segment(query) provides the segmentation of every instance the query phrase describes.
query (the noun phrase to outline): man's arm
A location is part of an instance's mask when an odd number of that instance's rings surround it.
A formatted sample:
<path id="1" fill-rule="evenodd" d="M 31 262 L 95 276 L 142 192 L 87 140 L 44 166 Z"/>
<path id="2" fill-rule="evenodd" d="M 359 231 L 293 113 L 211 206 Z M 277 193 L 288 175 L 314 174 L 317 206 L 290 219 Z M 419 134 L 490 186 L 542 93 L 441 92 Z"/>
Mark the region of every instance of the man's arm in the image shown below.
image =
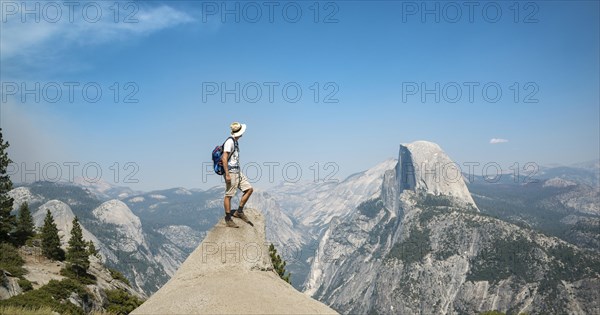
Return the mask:
<path id="1" fill-rule="evenodd" d="M 228 167 L 228 158 L 230 153 L 228 152 L 223 152 L 223 154 L 221 160 L 224 170 L 225 179 L 226 181 L 230 181 L 230 177 Z"/>

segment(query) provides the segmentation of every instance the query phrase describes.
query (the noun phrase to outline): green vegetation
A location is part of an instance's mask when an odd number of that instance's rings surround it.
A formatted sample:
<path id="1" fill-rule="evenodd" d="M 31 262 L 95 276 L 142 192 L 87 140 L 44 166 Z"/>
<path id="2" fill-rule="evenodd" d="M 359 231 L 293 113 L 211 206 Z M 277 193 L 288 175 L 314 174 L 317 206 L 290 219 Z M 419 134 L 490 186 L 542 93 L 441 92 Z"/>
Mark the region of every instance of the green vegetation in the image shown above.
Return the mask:
<path id="1" fill-rule="evenodd" d="M 553 265 L 549 274 L 559 279 L 571 282 L 590 277 L 598 277 L 600 274 L 600 258 L 594 253 L 590 253 L 590 255 L 585 255 L 585 251 L 575 251 L 573 248 L 563 244 L 548 249 L 547 253 L 554 258 Z M 572 267 L 577 265 L 577 268 Z"/>
<path id="2" fill-rule="evenodd" d="M 54 219 L 49 209 L 47 212 L 41 232 L 42 247 L 42 251 L 43 255 L 50 259 L 63 261 L 65 257 L 64 249 L 60 248 L 60 239 L 58 235 L 58 229 L 54 221 Z"/>
<path id="3" fill-rule="evenodd" d="M 15 307 L 39 309 L 42 308 L 49 308 L 61 314 L 84 314 L 83 309 L 67 301 L 73 292 L 85 303 L 90 299 L 90 297 L 83 285 L 71 279 L 65 279 L 61 281 L 52 280 L 47 284 L 36 290 L 28 291 L 20 295 L 14 296 L 6 300 L 0 301 L 0 308 L 10 306 Z"/>
<path id="4" fill-rule="evenodd" d="M 28 280 L 24 278 L 22 278 L 18 280 L 18 284 L 21 289 L 25 292 L 28 291 L 33 290 L 33 288 L 32 283 Z"/>
<path id="5" fill-rule="evenodd" d="M 431 244 L 429 236 L 431 232 L 427 225 L 437 216 L 446 214 L 450 211 L 455 211 L 453 202 L 449 197 L 426 194 L 417 199 L 416 207 L 421 209 L 418 218 L 418 226 L 414 226 L 410 229 L 409 236 L 401 242 L 394 244 L 386 259 L 398 259 L 408 264 L 421 261 L 424 257 L 432 251 Z M 436 259 L 446 259 L 455 253 L 456 239 L 455 235 L 449 233 L 449 244 L 436 254 Z M 472 209 L 462 209 L 468 212 Z"/>
<path id="6" fill-rule="evenodd" d="M 25 202 L 20 205 L 19 210 L 19 214 L 16 226 L 16 230 L 14 234 L 15 240 L 18 245 L 21 246 L 25 244 L 27 240 L 35 235 L 35 226 L 29 208 L 28 204 L 29 203 Z"/>
<path id="7" fill-rule="evenodd" d="M 129 281 L 122 273 L 117 270 L 112 268 L 108 268 L 112 278 L 116 280 L 119 280 L 125 283 L 130 286 L 131 285 Z"/>
<path id="8" fill-rule="evenodd" d="M 280 256 L 277 252 L 274 245 L 270 244 L 269 248 L 269 252 L 274 269 L 277 272 L 281 279 L 291 284 L 290 278 L 291 274 L 289 272 L 286 276 L 286 271 L 285 269 L 286 263 Z"/>
<path id="9" fill-rule="evenodd" d="M 105 291 L 107 298 L 107 300 L 104 306 L 108 312 L 121 315 L 129 314 L 131 312 L 143 303 L 143 301 L 123 290 L 119 289 L 109 290 Z"/>
<path id="10" fill-rule="evenodd" d="M 373 218 L 380 212 L 383 207 L 383 202 L 380 197 L 363 202 L 357 208 L 360 213 L 372 219 Z"/>
<path id="11" fill-rule="evenodd" d="M 72 272 L 78 277 L 82 277 L 86 275 L 90 264 L 89 259 L 89 255 L 87 247 L 88 244 L 83 238 L 82 230 L 77 217 L 75 217 L 72 222 L 73 226 L 71 232 L 71 238 L 69 239 L 67 251 L 66 256 L 66 260 L 67 264 L 66 268 Z"/>
<path id="12" fill-rule="evenodd" d="M 8 314 L 31 315 L 53 315 L 55 314 L 50 307 L 23 307 L 7 306 L 3 306 L 1 307 L 0 308 L 0 314 Z"/>
<path id="13" fill-rule="evenodd" d="M 481 315 L 505 315 L 507 314 L 496 310 L 490 310 L 492 311 L 486 311 L 479 314 Z M 519 315 L 528 315 L 525 313 L 519 313 Z M 509 311 L 508 313 L 510 314 L 514 314 Z"/>
<path id="14" fill-rule="evenodd" d="M 8 243 L 0 243 L 0 269 L 8 271 L 12 276 L 16 277 L 20 277 L 24 275 L 26 271 L 23 267 L 24 261 L 19 254 L 17 249 L 12 245 Z"/>
<path id="15" fill-rule="evenodd" d="M 7 167 L 12 161 L 8 158 L 7 149 L 10 143 L 3 141 L 2 130 L 0 127 L 0 242 L 7 242 L 11 241 L 11 237 L 10 233 L 14 230 L 16 223 L 15 217 L 11 213 L 13 206 L 13 199 L 7 194 L 13 187 L 9 176 L 7 173 Z"/>
<path id="16" fill-rule="evenodd" d="M 17 218 L 11 214 L 14 200 L 7 195 L 12 188 L 12 184 L 6 171 L 9 161 L 6 151 L 8 144 L 3 141 L 0 128 L 0 282 L 6 281 L 4 270 L 13 277 L 18 277 L 17 283 L 24 293 L 0 301 L 0 314 L 44 315 L 49 314 L 84 314 L 83 308 L 71 302 L 73 298 L 87 309 L 92 303 L 93 296 L 84 285 L 95 283 L 95 277 L 87 273 L 89 265 L 89 255 L 99 255 L 94 244 L 83 240 L 82 229 L 76 216 L 74 220 L 67 255 L 67 267 L 60 272 L 68 278 L 61 281 L 51 280 L 39 289 L 34 290 L 31 282 L 23 277 L 27 271 L 23 266 L 25 262 L 19 252 L 18 247 L 25 245 L 41 249 L 43 255 L 52 260 L 65 260 L 65 253 L 62 249 L 57 227 L 51 212 L 47 211 L 43 226 L 39 234 L 35 234 L 35 227 L 28 203 L 20 204 Z M 107 300 L 106 306 L 111 314 L 127 314 L 141 304 L 141 300 L 122 290 L 106 290 Z M 53 194 L 54 199 L 75 198 L 79 197 L 99 203 L 83 189 L 65 187 L 52 183 L 35 183 L 30 186 L 33 194 L 40 194 L 34 189 L 49 189 Z M 122 274 L 111 270 L 111 275 L 129 284 Z M 81 211 L 87 204 L 78 203 L 75 207 Z M 100 311 L 92 314 L 110 314 Z"/>
<path id="17" fill-rule="evenodd" d="M 93 242 L 94 241 L 88 241 L 87 244 L 87 250 L 88 256 L 98 256 L 98 252 Z"/>
<path id="18" fill-rule="evenodd" d="M 590 249 L 597 249 L 597 242 L 600 238 L 598 221 L 593 219 L 579 222 L 573 225 L 565 222 L 563 218 L 574 210 L 556 201 L 556 196 L 572 191 L 578 186 L 560 188 L 556 187 L 544 187 L 538 184 L 519 185 L 509 184 L 481 184 L 469 184 L 469 189 L 482 213 L 504 220 L 522 227 L 528 227 L 543 233 L 561 238 L 566 241 L 576 245 Z M 594 218 L 581 213 L 577 216 Z M 590 242 L 589 239 L 595 239 L 595 242 Z M 580 233 L 585 234 L 583 239 Z"/>
<path id="19" fill-rule="evenodd" d="M 521 236 L 514 239 L 507 239 L 496 238 L 487 248 L 489 249 L 480 251 L 476 257 L 472 260 L 472 268 L 467 276 L 467 280 L 472 281 L 488 281 L 495 283 L 501 280 L 514 276 L 523 281 L 528 282 L 533 282 L 539 280 L 535 278 L 534 268 L 543 264 L 538 257 L 535 256 L 537 245 Z"/>
<path id="20" fill-rule="evenodd" d="M 421 261 L 427 254 L 431 252 L 431 248 L 429 236 L 430 232 L 427 228 L 420 229 L 415 227 L 413 227 L 410 231 L 409 237 L 393 246 L 387 256 L 387 259 L 398 259 L 408 264 Z"/>

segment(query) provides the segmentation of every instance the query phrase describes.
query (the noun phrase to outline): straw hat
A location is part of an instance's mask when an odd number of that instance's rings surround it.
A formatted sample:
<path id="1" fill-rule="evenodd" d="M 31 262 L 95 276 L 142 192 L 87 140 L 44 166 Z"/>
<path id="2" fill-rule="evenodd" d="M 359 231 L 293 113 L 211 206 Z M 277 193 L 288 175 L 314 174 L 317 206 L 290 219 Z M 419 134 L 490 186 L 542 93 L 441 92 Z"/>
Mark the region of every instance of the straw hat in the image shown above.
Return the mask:
<path id="1" fill-rule="evenodd" d="M 246 124 L 242 124 L 238 122 L 234 122 L 230 125 L 231 131 L 231 135 L 234 137 L 240 137 L 246 130 Z"/>

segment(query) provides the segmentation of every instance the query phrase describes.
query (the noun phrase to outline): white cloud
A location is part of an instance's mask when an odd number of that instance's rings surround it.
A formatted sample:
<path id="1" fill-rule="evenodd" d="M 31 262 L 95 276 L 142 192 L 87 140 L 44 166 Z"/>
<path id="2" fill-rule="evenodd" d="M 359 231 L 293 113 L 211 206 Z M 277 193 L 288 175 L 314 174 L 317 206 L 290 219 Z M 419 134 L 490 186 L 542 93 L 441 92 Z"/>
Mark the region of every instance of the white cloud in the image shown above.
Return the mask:
<path id="1" fill-rule="evenodd" d="M 506 143 L 510 141 L 509 140 L 500 138 L 492 138 L 489 143 L 492 144 Z"/>
<path id="2" fill-rule="evenodd" d="M 115 22 L 115 16 L 114 1 L 104 1 L 82 2 L 72 10 L 61 2 L 54 2 L 61 12 L 60 18 L 55 18 L 57 9 L 53 7 L 45 8 L 43 2 L 36 16 L 40 18 L 39 23 L 35 21 L 36 14 L 23 14 L 24 4 L 28 10 L 35 8 L 35 2 L 0 1 L 3 10 L 2 17 L 2 33 L 0 44 L 2 48 L 1 62 L 17 57 L 22 62 L 30 63 L 47 59 L 49 54 L 57 54 L 76 45 L 86 46 L 104 44 L 116 41 L 124 41 L 136 36 L 143 36 L 181 24 L 193 22 L 194 18 L 186 13 L 165 5 L 150 7 L 145 5 L 141 2 L 134 2 L 136 8 L 120 8 L 119 22 Z M 97 10 L 93 8 L 88 10 L 87 21 L 84 17 L 83 9 L 87 3 L 92 3 L 100 8 L 101 15 L 96 15 Z M 131 23 L 122 22 L 131 13 Z M 98 16 L 98 22 L 92 22 Z M 5 12 L 10 9 L 10 13 Z"/>

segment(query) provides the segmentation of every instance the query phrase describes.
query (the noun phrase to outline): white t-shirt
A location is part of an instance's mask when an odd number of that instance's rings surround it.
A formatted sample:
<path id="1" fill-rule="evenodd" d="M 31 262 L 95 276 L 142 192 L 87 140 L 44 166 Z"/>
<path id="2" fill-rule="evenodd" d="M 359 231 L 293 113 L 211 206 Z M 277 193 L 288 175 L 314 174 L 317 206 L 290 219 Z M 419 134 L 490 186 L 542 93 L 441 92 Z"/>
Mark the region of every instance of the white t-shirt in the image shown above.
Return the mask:
<path id="1" fill-rule="evenodd" d="M 232 154 L 230 159 L 229 160 L 228 164 L 228 168 L 230 172 L 235 173 L 239 172 L 239 146 L 237 150 L 234 150 L 235 144 L 234 145 L 234 140 L 232 138 L 228 138 L 225 143 L 223 149 L 224 147 L 224 152 L 228 152 L 228 154 Z"/>

